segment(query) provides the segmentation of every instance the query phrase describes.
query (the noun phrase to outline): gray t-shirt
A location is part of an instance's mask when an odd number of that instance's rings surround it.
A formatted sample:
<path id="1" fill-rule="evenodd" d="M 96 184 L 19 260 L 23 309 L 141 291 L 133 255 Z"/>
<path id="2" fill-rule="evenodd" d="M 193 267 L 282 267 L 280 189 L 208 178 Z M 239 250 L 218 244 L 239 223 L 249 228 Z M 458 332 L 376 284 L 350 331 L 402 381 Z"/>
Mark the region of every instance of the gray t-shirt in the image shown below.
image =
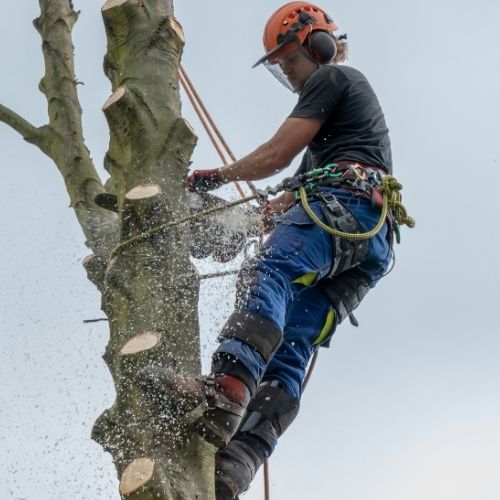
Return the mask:
<path id="1" fill-rule="evenodd" d="M 300 93 L 298 102 L 290 115 L 292 117 L 315 118 L 322 122 L 322 127 L 308 146 L 300 167 L 299 172 L 319 167 L 342 160 L 350 160 L 378 167 L 392 174 L 392 159 L 390 139 L 382 110 L 376 95 L 365 76 L 357 70 L 348 66 L 329 65 L 318 68 L 309 78 Z"/>

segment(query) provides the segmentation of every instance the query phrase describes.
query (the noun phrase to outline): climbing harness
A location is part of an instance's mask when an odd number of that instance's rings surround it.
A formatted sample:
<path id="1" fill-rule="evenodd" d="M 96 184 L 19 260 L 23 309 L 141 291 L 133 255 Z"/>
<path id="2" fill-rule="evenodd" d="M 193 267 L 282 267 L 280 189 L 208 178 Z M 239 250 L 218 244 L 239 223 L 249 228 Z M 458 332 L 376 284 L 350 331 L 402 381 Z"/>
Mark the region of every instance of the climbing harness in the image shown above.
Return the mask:
<path id="1" fill-rule="evenodd" d="M 380 218 L 374 228 L 369 231 L 362 233 L 349 233 L 337 230 L 323 223 L 312 210 L 308 201 L 308 194 L 305 186 L 299 186 L 300 199 L 305 211 L 314 222 L 328 233 L 335 237 L 345 238 L 359 240 L 365 240 L 373 237 L 381 230 L 389 213 L 391 212 L 397 224 L 400 225 L 404 224 L 411 228 L 415 226 L 415 220 L 408 216 L 404 207 L 401 202 L 400 190 L 402 189 L 402 185 L 392 176 L 385 176 L 377 188 L 382 196 L 382 206 Z"/>
<path id="2" fill-rule="evenodd" d="M 381 230 L 388 215 L 392 216 L 397 225 L 406 225 L 412 229 L 415 225 L 414 219 L 408 216 L 405 208 L 402 203 L 400 193 L 402 186 L 395 177 L 383 173 L 378 169 L 371 167 L 363 168 L 360 164 L 339 162 L 329 164 L 324 167 L 312 170 L 296 177 L 283 181 L 286 191 L 292 190 L 296 191 L 296 196 L 300 201 L 311 220 L 331 235 L 337 237 L 358 240 L 365 240 L 373 237 Z M 317 189 L 322 186 L 345 188 L 360 192 L 363 196 L 368 198 L 377 205 L 381 204 L 381 214 L 379 220 L 373 229 L 364 233 L 356 233 L 340 231 L 325 224 L 318 218 L 310 206 L 308 198 L 311 195 L 322 198 Z"/>

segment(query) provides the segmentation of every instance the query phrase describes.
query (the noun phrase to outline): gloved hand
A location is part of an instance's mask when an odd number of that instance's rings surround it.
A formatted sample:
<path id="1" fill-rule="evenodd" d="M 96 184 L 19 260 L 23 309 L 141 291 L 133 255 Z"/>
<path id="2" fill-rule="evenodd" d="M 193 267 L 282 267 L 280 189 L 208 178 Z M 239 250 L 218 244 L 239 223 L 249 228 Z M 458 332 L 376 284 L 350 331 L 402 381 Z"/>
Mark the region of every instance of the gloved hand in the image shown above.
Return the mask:
<path id="1" fill-rule="evenodd" d="M 260 200 L 259 205 L 261 220 L 261 231 L 266 234 L 273 230 L 276 224 L 275 222 L 275 218 L 277 214 L 269 200 Z"/>
<path id="2" fill-rule="evenodd" d="M 188 177 L 187 182 L 187 187 L 188 191 L 193 192 L 198 192 L 198 193 L 210 191 L 218 188 L 222 186 L 225 182 L 221 177 L 218 169 L 208 169 L 204 170 L 196 170 L 191 173 Z"/>
<path id="3" fill-rule="evenodd" d="M 247 212 L 250 223 L 248 234 L 253 237 L 271 232 L 275 226 L 275 218 L 277 214 L 268 200 L 258 200 L 259 206 L 252 205 Z"/>

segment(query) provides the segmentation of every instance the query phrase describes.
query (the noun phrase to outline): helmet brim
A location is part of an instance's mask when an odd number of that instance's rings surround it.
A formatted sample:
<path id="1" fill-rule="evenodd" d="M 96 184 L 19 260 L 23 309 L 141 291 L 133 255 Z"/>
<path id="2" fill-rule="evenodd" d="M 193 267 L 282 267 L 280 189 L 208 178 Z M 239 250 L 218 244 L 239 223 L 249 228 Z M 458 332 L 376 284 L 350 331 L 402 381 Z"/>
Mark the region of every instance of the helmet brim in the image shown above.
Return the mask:
<path id="1" fill-rule="evenodd" d="M 275 47 L 269 51 L 255 63 L 252 67 L 252 69 L 267 61 L 267 62 L 271 63 L 270 59 L 285 48 L 285 47 L 295 41 L 299 47 L 300 46 L 300 42 L 298 38 L 295 34 L 290 35 L 286 35 L 281 42 Z"/>

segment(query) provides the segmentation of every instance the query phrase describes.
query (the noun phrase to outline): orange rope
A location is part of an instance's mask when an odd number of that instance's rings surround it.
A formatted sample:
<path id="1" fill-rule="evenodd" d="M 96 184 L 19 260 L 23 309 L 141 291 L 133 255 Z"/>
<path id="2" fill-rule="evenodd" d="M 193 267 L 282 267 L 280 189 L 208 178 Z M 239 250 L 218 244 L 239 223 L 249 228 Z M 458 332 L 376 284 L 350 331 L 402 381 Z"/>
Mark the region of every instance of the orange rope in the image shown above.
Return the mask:
<path id="1" fill-rule="evenodd" d="M 179 78 L 181 83 L 186 93 L 208 136 L 221 159 L 224 165 L 230 164 L 221 148 L 224 148 L 230 159 L 235 162 L 236 158 L 213 120 L 183 67 L 180 65 Z M 267 459 L 264 462 L 264 492 L 265 500 L 270 500 L 270 486 L 269 463 Z M 308 384 L 314 369 L 318 355 L 318 350 L 316 350 L 313 355 L 306 375 L 303 384 L 303 391 Z M 246 196 L 239 183 L 236 180 L 234 183 L 241 197 Z M 246 183 L 254 195 L 257 192 L 254 184 L 250 180 Z M 260 235 L 261 244 L 264 236 Z M 217 139 L 213 136 L 215 132 Z M 219 140 L 220 144 L 216 141 Z"/>
<path id="2" fill-rule="evenodd" d="M 198 117 L 221 160 L 224 165 L 228 165 L 229 163 L 216 139 L 213 134 L 206 117 L 203 112 L 203 108 L 201 107 L 196 94 L 194 94 L 193 89 L 185 78 L 185 73 L 181 69 L 179 76 L 180 81 Z M 245 197 L 245 194 L 239 183 L 236 180 L 234 183 L 241 197 Z"/>
<path id="3" fill-rule="evenodd" d="M 207 109 L 201 99 L 192 82 L 182 66 L 180 66 L 180 73 L 181 77 L 185 80 L 187 84 L 192 91 L 195 97 L 208 120 L 213 130 L 216 134 L 219 140 L 228 153 L 232 161 L 235 162 L 236 158 L 232 152 L 228 145 L 217 126 L 211 117 Z"/>
<path id="4" fill-rule="evenodd" d="M 181 82 L 183 79 L 189 88 L 204 114 L 209 123 L 223 147 L 224 147 L 230 158 L 234 162 L 238 161 L 227 143 L 219 129 L 212 118 L 192 82 L 184 69 L 182 65 L 180 67 Z M 257 193 L 255 186 L 251 181 L 247 181 L 247 184 L 253 194 Z"/>
<path id="5" fill-rule="evenodd" d="M 218 154 L 220 158 L 224 165 L 229 165 L 229 161 L 226 157 L 219 144 L 216 140 L 211 129 L 210 128 L 208 123 L 205 118 L 199 105 L 191 91 L 191 89 L 180 73 L 180 80 L 187 95 L 207 134 Z"/>

